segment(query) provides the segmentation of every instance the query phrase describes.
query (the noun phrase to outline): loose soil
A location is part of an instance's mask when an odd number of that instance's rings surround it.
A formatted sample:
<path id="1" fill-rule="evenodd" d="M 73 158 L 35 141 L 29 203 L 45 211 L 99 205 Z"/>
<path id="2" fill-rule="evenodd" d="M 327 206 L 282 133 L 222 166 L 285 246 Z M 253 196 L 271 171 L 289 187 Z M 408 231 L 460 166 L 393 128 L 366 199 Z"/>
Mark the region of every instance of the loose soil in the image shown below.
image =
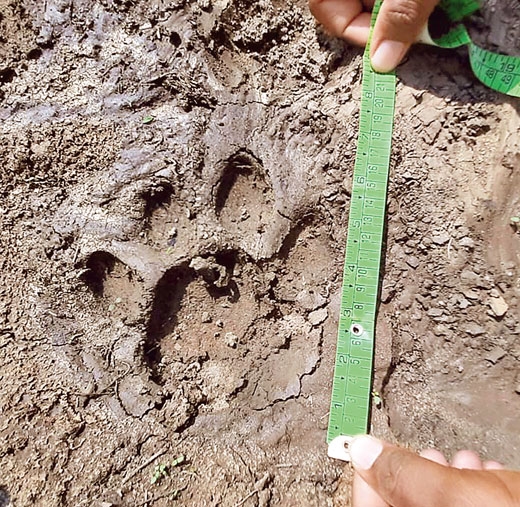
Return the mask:
<path id="1" fill-rule="evenodd" d="M 342 268 L 359 109 L 361 53 L 318 30 L 303 1 L 186 0 L 0 0 L 0 144 L 1 148 L 0 311 L 0 506 L 346 506 L 349 480 L 340 463 L 326 458 L 325 438 L 334 358 Z M 469 69 L 466 52 L 417 47 L 400 68 L 382 293 L 378 319 L 375 384 L 383 403 L 374 410 L 372 433 L 417 449 L 432 445 L 449 454 L 466 447 L 513 467 L 520 467 L 520 234 L 510 226 L 510 217 L 520 214 L 520 119 L 518 102 L 480 86 Z M 504 52 L 520 55 L 520 7 L 514 1 L 487 3 L 483 16 L 472 21 L 476 38 Z M 155 467 L 167 464 L 168 476 Z"/>

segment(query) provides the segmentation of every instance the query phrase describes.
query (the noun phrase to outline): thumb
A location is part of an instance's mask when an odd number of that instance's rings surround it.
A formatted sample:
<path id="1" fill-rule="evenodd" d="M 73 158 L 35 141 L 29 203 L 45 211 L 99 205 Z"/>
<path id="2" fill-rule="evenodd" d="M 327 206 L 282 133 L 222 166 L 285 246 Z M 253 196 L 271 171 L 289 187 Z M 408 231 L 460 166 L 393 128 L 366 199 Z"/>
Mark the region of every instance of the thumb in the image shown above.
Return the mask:
<path id="1" fill-rule="evenodd" d="M 348 448 L 356 471 L 379 495 L 389 505 L 401 507 L 441 507 L 464 506 L 480 507 L 518 505 L 514 502 L 520 501 L 520 474 L 510 471 L 490 471 L 457 469 L 441 465 L 421 457 L 412 452 L 388 444 L 368 436 L 355 437 Z"/>
<path id="2" fill-rule="evenodd" d="M 384 0 L 374 28 L 371 47 L 371 60 L 374 70 L 378 72 L 388 72 L 394 69 L 402 60 L 412 44 L 417 38 L 439 0 Z"/>

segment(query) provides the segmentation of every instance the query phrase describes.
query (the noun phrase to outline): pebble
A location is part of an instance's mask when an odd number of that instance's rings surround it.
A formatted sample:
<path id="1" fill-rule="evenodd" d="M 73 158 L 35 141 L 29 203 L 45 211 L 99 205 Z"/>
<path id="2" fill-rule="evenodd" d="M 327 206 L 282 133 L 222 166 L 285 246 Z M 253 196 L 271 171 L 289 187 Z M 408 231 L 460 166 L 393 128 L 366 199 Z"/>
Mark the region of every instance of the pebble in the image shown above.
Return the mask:
<path id="1" fill-rule="evenodd" d="M 465 309 L 472 305 L 471 304 L 467 299 L 463 298 L 458 302 L 458 305 L 460 309 Z"/>
<path id="2" fill-rule="evenodd" d="M 317 326 L 322 323 L 327 319 L 328 315 L 328 310 L 325 308 L 321 308 L 310 313 L 308 317 L 309 322 L 314 326 Z"/>
<path id="3" fill-rule="evenodd" d="M 509 307 L 505 300 L 500 296 L 498 297 L 493 297 L 488 300 L 488 304 L 490 307 L 494 316 L 499 317 L 503 317 L 506 313 L 508 311 Z"/>
<path id="4" fill-rule="evenodd" d="M 476 273 L 475 272 L 468 269 L 464 269 L 460 275 L 461 280 L 472 284 L 478 287 L 481 280 L 481 277 Z"/>
<path id="5" fill-rule="evenodd" d="M 427 298 L 420 294 L 416 294 L 415 297 L 415 298 L 421 305 L 424 309 L 427 309 L 429 305 L 429 301 Z"/>
<path id="6" fill-rule="evenodd" d="M 486 354 L 484 358 L 488 361 L 494 364 L 495 364 L 506 355 L 508 355 L 506 351 L 500 347 L 496 347 Z"/>
<path id="7" fill-rule="evenodd" d="M 447 336 L 450 332 L 449 328 L 445 325 L 443 324 L 439 324 L 433 329 L 433 333 L 437 336 Z"/>
<path id="8" fill-rule="evenodd" d="M 475 245 L 475 243 L 473 239 L 469 237 L 462 237 L 464 238 L 460 239 L 459 244 L 460 246 L 465 247 L 470 249 L 474 249 Z"/>
<path id="9" fill-rule="evenodd" d="M 226 345 L 232 348 L 236 347 L 238 343 L 238 338 L 235 334 L 231 332 L 227 332 L 224 336 L 224 341 Z"/>
<path id="10" fill-rule="evenodd" d="M 411 267 L 414 269 L 415 269 L 419 266 L 420 262 L 418 258 L 414 256 L 411 256 L 406 259 L 406 263 Z"/>
<path id="11" fill-rule="evenodd" d="M 439 317 L 443 315 L 443 310 L 439 308 L 432 308 L 427 311 L 427 315 L 433 318 Z"/>
<path id="12" fill-rule="evenodd" d="M 477 336 L 481 335 L 485 333 L 485 329 L 481 326 L 476 323 L 472 322 L 467 324 L 465 330 L 465 332 L 472 336 Z"/>
<path id="13" fill-rule="evenodd" d="M 296 300 L 303 309 L 308 310 L 315 310 L 322 306 L 326 303 L 326 299 L 322 296 L 318 292 L 310 290 L 303 290 L 297 295 Z"/>
<path id="14" fill-rule="evenodd" d="M 432 237 L 432 242 L 437 245 L 443 245 L 447 243 L 450 239 L 450 235 L 449 235 L 446 233 L 442 233 Z"/>
<path id="15" fill-rule="evenodd" d="M 383 284 L 382 290 L 381 293 L 381 301 L 384 303 L 389 303 L 395 295 L 396 291 L 394 286 L 391 286 L 387 284 Z"/>
<path id="16" fill-rule="evenodd" d="M 520 395 L 520 384 L 518 384 L 515 389 L 515 392 Z"/>
<path id="17" fill-rule="evenodd" d="M 210 316 L 209 312 L 203 312 L 201 318 L 201 322 L 204 323 L 210 323 L 212 319 L 211 318 L 211 314 Z"/>
<path id="18" fill-rule="evenodd" d="M 479 292 L 474 289 L 467 289 L 469 290 L 464 290 L 463 293 L 466 298 L 470 300 L 479 300 L 480 296 Z"/>
<path id="19" fill-rule="evenodd" d="M 490 296 L 494 298 L 497 298 L 501 296 L 500 292 L 495 288 L 492 288 L 489 293 Z"/>

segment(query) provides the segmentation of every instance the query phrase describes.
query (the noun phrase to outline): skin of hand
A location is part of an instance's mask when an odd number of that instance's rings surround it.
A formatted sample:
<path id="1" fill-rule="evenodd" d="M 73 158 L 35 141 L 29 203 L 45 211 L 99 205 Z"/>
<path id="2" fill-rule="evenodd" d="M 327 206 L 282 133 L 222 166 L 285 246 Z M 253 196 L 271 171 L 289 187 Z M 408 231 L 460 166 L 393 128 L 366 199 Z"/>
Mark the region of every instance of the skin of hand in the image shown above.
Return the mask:
<path id="1" fill-rule="evenodd" d="M 355 471 L 353 489 L 353 507 L 518 507 L 520 503 L 520 472 L 505 470 L 501 464 L 493 461 L 482 462 L 476 454 L 470 451 L 460 451 L 454 456 L 451 466 L 440 452 L 432 449 L 425 451 L 419 455 L 368 436 L 360 436 L 353 439 L 349 447 L 350 454 Z"/>
<path id="2" fill-rule="evenodd" d="M 413 43 L 417 38 L 437 4 L 440 0 L 384 0 L 374 30 L 371 45 L 371 63 L 376 72 L 388 72 L 394 69 L 402 60 Z M 333 35 L 344 39 L 353 44 L 365 46 L 368 38 L 370 23 L 370 15 L 369 11 L 373 5 L 374 0 L 309 0 L 309 6 L 312 13 L 325 29 Z"/>

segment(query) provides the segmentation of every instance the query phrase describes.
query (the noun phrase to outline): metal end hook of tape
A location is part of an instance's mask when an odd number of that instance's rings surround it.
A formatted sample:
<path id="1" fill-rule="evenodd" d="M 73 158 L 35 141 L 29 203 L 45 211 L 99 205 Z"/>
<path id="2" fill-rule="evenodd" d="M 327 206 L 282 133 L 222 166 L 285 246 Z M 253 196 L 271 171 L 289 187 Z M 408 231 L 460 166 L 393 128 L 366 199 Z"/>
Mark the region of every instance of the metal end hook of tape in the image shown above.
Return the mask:
<path id="1" fill-rule="evenodd" d="M 349 447 L 354 437 L 341 435 L 332 440 L 328 446 L 328 456 L 331 458 L 338 459 L 343 461 L 350 462 L 351 458 L 349 450 Z"/>

